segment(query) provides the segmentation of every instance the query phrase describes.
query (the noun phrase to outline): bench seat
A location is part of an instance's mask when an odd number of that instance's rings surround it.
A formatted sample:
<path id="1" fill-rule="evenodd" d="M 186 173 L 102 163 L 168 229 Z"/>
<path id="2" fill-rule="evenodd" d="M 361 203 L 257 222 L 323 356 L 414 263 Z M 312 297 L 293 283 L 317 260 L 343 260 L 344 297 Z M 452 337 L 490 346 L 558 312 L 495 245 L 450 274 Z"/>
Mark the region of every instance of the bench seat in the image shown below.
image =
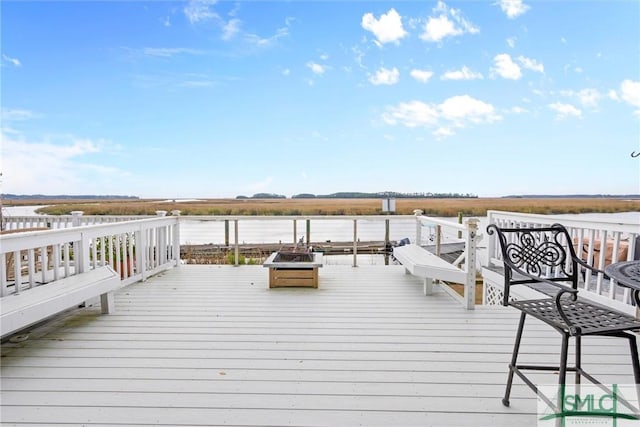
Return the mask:
<path id="1" fill-rule="evenodd" d="M 0 335 L 4 336 L 29 326 L 67 309 L 80 304 L 92 298 L 101 296 L 101 310 L 103 314 L 114 312 L 113 291 L 119 287 L 121 281 L 119 276 L 110 266 L 104 266 L 89 271 L 71 276 L 32 288 L 26 289 L 17 294 L 11 294 L 0 298 Z"/>
<path id="2" fill-rule="evenodd" d="M 439 280 L 464 284 L 466 280 L 466 272 L 458 268 L 418 245 L 414 244 L 405 245 L 393 248 L 393 255 L 405 268 L 407 272 L 418 277 L 425 279 L 425 294 L 431 294 L 433 280 Z"/>

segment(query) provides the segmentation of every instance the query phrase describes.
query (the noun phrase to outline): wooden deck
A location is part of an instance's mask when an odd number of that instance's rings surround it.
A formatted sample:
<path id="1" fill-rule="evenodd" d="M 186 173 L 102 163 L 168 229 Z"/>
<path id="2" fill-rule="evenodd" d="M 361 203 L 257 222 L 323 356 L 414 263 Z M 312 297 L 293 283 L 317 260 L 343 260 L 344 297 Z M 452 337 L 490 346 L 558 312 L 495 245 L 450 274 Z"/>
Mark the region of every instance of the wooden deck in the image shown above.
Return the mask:
<path id="1" fill-rule="evenodd" d="M 518 314 L 514 309 L 481 307 L 467 312 L 441 290 L 426 298 L 422 293 L 422 280 L 405 274 L 403 266 L 325 266 L 320 270 L 319 289 L 299 288 L 268 289 L 268 271 L 260 266 L 243 267 L 186 265 L 123 289 L 116 294 L 116 314 L 100 315 L 98 307 L 75 311 L 32 332 L 25 342 L 2 344 L 0 421 L 2 425 L 187 426 L 217 425 L 254 426 L 428 426 L 536 426 L 536 398 L 517 378 L 510 409 L 501 404 Z M 632 383 L 628 346 L 622 339 L 584 339 L 584 365 L 606 382 Z M 559 334 L 532 322 L 523 340 L 523 361 L 552 362 L 558 360 Z M 541 374 L 540 383 L 555 383 L 555 374 Z"/>

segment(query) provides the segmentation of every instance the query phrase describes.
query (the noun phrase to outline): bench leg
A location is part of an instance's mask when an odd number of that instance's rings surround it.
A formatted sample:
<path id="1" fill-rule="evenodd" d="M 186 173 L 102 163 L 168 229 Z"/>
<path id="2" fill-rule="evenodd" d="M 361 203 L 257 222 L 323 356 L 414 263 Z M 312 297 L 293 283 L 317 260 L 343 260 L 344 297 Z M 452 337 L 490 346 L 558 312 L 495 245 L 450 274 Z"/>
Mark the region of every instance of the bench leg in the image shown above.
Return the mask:
<path id="1" fill-rule="evenodd" d="M 113 291 L 108 293 L 103 294 L 100 296 L 101 302 L 101 313 L 104 314 L 109 314 L 114 312 L 115 310 L 115 304 Z"/>
<path id="2" fill-rule="evenodd" d="M 433 293 L 433 279 L 431 278 L 425 278 L 424 281 L 424 294 L 427 295 L 432 295 Z"/>

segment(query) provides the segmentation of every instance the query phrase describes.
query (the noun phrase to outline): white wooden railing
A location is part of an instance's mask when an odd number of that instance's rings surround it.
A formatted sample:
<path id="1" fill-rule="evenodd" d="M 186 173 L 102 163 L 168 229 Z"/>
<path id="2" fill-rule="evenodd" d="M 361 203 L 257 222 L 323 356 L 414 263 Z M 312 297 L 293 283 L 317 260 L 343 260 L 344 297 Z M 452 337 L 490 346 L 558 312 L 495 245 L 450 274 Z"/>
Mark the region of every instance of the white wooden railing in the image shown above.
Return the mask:
<path id="1" fill-rule="evenodd" d="M 0 236 L 0 296 L 21 292 L 22 290 L 47 283 L 104 265 L 110 265 L 120 274 L 123 286 L 141 280 L 179 263 L 180 244 L 179 235 L 179 223 L 177 217 L 159 217 L 154 218 L 97 225 L 89 225 L 49 230 L 12 233 Z"/>
<path id="2" fill-rule="evenodd" d="M 452 221 L 423 216 L 421 210 L 415 210 L 416 224 L 416 244 L 423 247 L 432 246 L 434 255 L 440 256 L 443 243 L 458 243 L 461 249 L 460 254 L 451 264 L 465 273 L 465 282 L 461 283 L 464 287 L 462 296 L 445 284 L 441 284 L 442 289 L 468 309 L 472 309 L 475 304 L 477 260 L 477 243 L 483 238 L 478 232 L 478 218 L 469 218 L 462 225 Z"/>
<path id="3" fill-rule="evenodd" d="M 150 215 L 142 215 L 138 216 L 132 215 L 84 215 L 82 211 L 74 211 L 69 215 L 22 215 L 16 216 L 2 215 L 2 231 L 13 231 L 39 229 L 58 229 L 74 227 L 86 225 L 93 225 L 113 223 L 135 220 L 146 218 L 154 218 Z M 156 216 L 165 216 L 167 211 L 156 211 Z"/>
<path id="4" fill-rule="evenodd" d="M 573 240 L 573 245 L 578 255 L 586 262 L 600 269 L 611 263 L 636 259 L 640 259 L 640 224 L 623 223 L 575 219 L 561 216 L 528 214 L 498 211 L 488 211 L 488 223 L 497 225 L 501 227 L 539 227 L 559 223 L 567 228 Z M 592 275 L 589 270 L 580 285 L 582 294 L 596 301 L 629 312 L 634 312 L 629 289 L 618 285 L 614 280 L 607 280 L 602 274 Z M 486 265 L 502 265 L 501 254 L 495 235 L 488 236 Z M 484 289 L 484 303 L 489 304 L 499 304 L 502 297 L 502 283 L 489 283 Z"/>

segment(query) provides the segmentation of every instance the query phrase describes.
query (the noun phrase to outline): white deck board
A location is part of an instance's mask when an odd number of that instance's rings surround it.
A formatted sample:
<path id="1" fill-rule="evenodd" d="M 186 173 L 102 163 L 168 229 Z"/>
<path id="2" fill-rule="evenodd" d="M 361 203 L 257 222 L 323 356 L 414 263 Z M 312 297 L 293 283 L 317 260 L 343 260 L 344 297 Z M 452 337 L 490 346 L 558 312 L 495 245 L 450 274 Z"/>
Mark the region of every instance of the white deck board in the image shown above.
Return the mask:
<path id="1" fill-rule="evenodd" d="M 422 294 L 422 279 L 405 274 L 402 266 L 325 266 L 320 273 L 320 289 L 284 288 L 268 289 L 268 273 L 260 266 L 188 266 L 179 267 L 116 292 L 117 313 L 101 317 L 98 307 L 76 311 L 33 331 L 27 341 L 2 345 L 0 422 L 4 425 L 155 425 L 178 426 L 226 425 L 371 426 L 529 426 L 536 425 L 536 399 L 532 392 L 516 378 L 510 409 L 500 404 L 519 314 L 514 309 L 482 307 L 468 312 L 439 289 L 430 297 Z M 615 339 L 585 338 L 583 364 L 604 381 L 623 383 L 633 382 L 627 342 Z M 521 361 L 555 363 L 558 359 L 559 335 L 543 325 L 530 321 L 523 340 Z M 554 374 L 534 375 L 540 383 L 554 383 Z"/>

